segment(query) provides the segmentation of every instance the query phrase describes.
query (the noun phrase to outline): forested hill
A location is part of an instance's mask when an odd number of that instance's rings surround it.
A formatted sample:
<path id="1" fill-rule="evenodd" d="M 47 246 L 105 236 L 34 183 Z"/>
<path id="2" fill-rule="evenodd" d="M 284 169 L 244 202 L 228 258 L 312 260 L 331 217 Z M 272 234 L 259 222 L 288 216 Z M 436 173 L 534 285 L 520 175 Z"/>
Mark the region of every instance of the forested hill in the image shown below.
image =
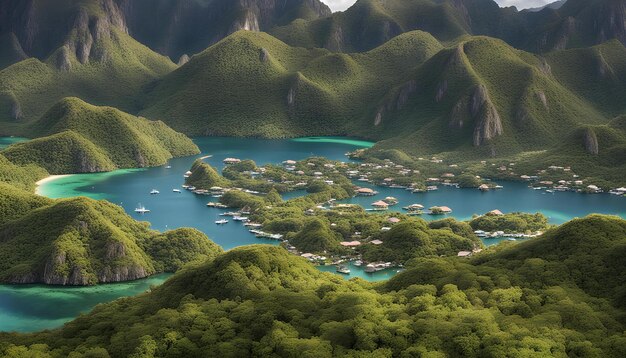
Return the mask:
<path id="1" fill-rule="evenodd" d="M 348 9 L 320 19 L 297 20 L 285 26 L 279 26 L 269 30 L 273 35 L 293 45 L 308 47 L 319 47 L 341 52 L 367 51 L 402 33 L 414 30 L 425 30 L 442 41 L 450 41 L 465 35 L 483 35 L 502 39 L 514 47 L 538 53 L 544 53 L 561 49 L 593 46 L 615 38 L 626 45 L 626 26 L 624 22 L 624 0 L 569 0 L 560 6 L 548 6 L 538 11 L 519 11 L 513 7 L 502 8 L 493 0 L 359 0 Z"/>
<path id="2" fill-rule="evenodd" d="M 335 275 L 319 272 L 301 258 L 290 255 L 281 248 L 269 246 L 249 246 L 235 249 L 220 255 L 199 267 L 181 272 L 151 293 L 106 304 L 55 331 L 26 335 L 0 334 L 2 352 L 14 356 L 39 353 L 43 356 L 67 356 L 70 352 L 113 357 L 134 356 L 313 356 L 318 357 L 368 355 L 388 357 L 410 355 L 490 357 L 535 355 L 620 357 L 626 354 L 623 290 L 626 284 L 623 263 L 618 260 L 626 246 L 626 221 L 614 217 L 593 216 L 568 223 L 536 240 L 477 257 L 474 261 L 460 258 L 436 258 L 417 260 L 410 268 L 387 283 L 375 285 L 359 280 L 346 281 Z"/>
<path id="3" fill-rule="evenodd" d="M 61 174 L 109 171 L 120 168 L 131 168 L 155 166 L 164 164 L 171 158 L 191 155 L 199 153 L 198 147 L 186 136 L 173 130 L 163 123 L 133 116 L 111 107 L 98 107 L 90 105 L 77 98 L 65 98 L 53 106 L 36 122 L 30 128 L 29 133 L 37 138 L 26 142 L 15 144 L 0 152 L 13 163 L 22 165 L 35 164 L 45 168 L 50 174 Z"/>
<path id="4" fill-rule="evenodd" d="M 119 207 L 106 201 L 97 201 L 83 197 L 59 200 L 52 200 L 34 195 L 0 182 L 0 283 L 41 283 L 57 285 L 91 285 L 99 283 L 127 281 L 146 277 L 161 272 L 174 272 L 187 264 L 212 258 L 223 250 L 199 231 L 192 229 L 179 229 L 162 233 L 150 229 L 147 223 L 135 221 Z"/>

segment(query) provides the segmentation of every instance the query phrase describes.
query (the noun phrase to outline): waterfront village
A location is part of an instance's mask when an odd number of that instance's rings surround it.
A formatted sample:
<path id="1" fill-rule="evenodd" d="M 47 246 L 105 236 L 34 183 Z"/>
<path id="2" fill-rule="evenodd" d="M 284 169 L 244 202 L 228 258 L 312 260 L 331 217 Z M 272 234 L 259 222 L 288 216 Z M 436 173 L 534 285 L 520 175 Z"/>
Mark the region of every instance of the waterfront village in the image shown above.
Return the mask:
<path id="1" fill-rule="evenodd" d="M 223 218 L 215 221 L 215 225 L 227 225 L 230 220 L 244 224 L 251 233 L 260 238 L 279 240 L 286 249 L 315 263 L 337 265 L 337 272 L 349 274 L 348 260 L 355 266 L 364 266 L 366 272 L 374 272 L 393 267 L 402 267 L 405 262 L 416 255 L 428 255 L 469 257 L 483 250 L 484 246 L 480 239 L 503 238 L 507 241 L 536 237 L 549 228 L 547 218 L 540 214 L 512 213 L 506 214 L 495 208 L 490 212 L 475 216 L 468 222 L 460 222 L 445 216 L 454 210 L 444 205 L 425 208 L 422 204 L 416 203 L 403 207 L 401 212 L 388 210 L 399 203 L 397 199 L 390 196 L 375 201 L 376 187 L 386 187 L 418 193 L 439 190 L 440 186 L 486 191 L 503 189 L 499 185 L 474 173 L 493 170 L 486 161 L 480 163 L 485 167 L 482 171 L 445 163 L 439 158 L 424 159 L 419 157 L 414 165 L 397 164 L 388 159 L 373 159 L 351 162 L 332 161 L 324 158 L 310 158 L 302 161 L 286 160 L 280 165 L 257 166 L 253 161 L 227 157 L 222 175 L 201 159 L 185 174 L 184 188 L 198 195 L 205 195 L 217 199 L 206 203 L 209 207 L 238 210 L 220 213 Z M 533 175 L 519 175 L 517 179 L 527 181 L 529 188 L 548 192 L 569 191 L 584 193 L 601 193 L 603 189 L 583 181 L 567 167 L 552 166 Z M 421 245 L 434 247 L 419 248 L 411 243 L 412 238 L 403 237 L 402 229 L 394 230 L 401 223 L 415 226 L 407 228 L 419 236 L 430 237 Z M 369 208 L 336 202 L 354 196 L 373 197 Z M 303 195 L 283 202 L 280 194 L 301 191 Z M 511 173 L 515 163 L 496 167 L 496 171 Z M 432 214 L 442 219 L 427 222 L 416 217 Z M 626 195 L 626 188 L 618 188 L 608 191 L 615 195 Z M 556 180 L 543 180 L 543 175 L 553 178 L 558 171 L 564 179 Z M 445 228 L 449 236 L 438 233 Z"/>

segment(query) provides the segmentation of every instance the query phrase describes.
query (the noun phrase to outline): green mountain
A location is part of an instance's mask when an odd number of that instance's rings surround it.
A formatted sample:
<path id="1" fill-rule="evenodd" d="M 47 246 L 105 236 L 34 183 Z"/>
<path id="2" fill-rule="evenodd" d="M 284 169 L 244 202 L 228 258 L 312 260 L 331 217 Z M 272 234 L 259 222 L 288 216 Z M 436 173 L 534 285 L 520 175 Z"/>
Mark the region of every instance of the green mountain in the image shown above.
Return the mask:
<path id="1" fill-rule="evenodd" d="M 320 47 L 342 52 L 365 51 L 376 47 L 402 33 L 414 30 L 427 31 L 441 41 L 449 41 L 464 35 L 484 35 L 502 39 L 513 46 L 535 52 L 547 52 L 560 49 L 593 46 L 615 38 L 626 45 L 626 32 L 624 8 L 626 3 L 622 0 L 569 0 L 560 7 L 546 7 L 539 11 L 526 10 L 521 12 L 512 7 L 502 8 L 493 0 L 360 0 L 347 10 L 324 18 L 311 20 L 297 20 L 285 26 L 273 28 L 269 32 L 291 45 L 311 47 Z"/>
<path id="2" fill-rule="evenodd" d="M 0 53 L 0 69 L 29 57 L 46 59 L 64 45 L 69 44 L 71 52 L 75 50 L 82 63 L 87 58 L 93 58 L 92 53 L 101 51 L 97 43 L 102 35 L 112 26 L 122 33 L 127 34 L 161 54 L 169 56 L 177 61 L 182 56 L 193 55 L 234 32 L 243 29 L 257 31 L 265 31 L 277 25 L 285 25 L 297 18 L 312 19 L 331 15 L 330 9 L 318 0 L 245 1 L 211 0 L 190 1 L 186 0 L 86 0 L 82 1 L 62 0 L 53 3 L 43 0 L 26 1 L 16 0 L 5 0 L 0 5 Z M 99 52 L 95 57 L 102 57 Z"/>
<path id="3" fill-rule="evenodd" d="M 26 142 L 15 144 L 2 151 L 3 155 L 15 164 L 36 164 L 47 169 L 51 174 L 94 172 L 110 171 L 119 168 L 130 168 L 162 165 L 173 157 L 185 156 L 200 153 L 197 147 L 188 137 L 174 131 L 161 122 L 156 122 L 133 116 L 111 107 L 99 107 L 90 105 L 77 98 L 65 98 L 50 108 L 46 114 L 30 126 L 30 134 L 39 138 Z"/>
<path id="4" fill-rule="evenodd" d="M 137 222 L 124 213 L 123 209 L 106 201 L 96 201 L 86 198 L 55 200 L 45 199 L 4 184 L 0 184 L 0 210 L 3 214 L 0 223 L 0 281 L 7 283 L 39 283 L 69 285 L 82 285 L 138 279 L 160 272 L 174 272 L 187 263 L 214 257 L 221 249 L 200 232 L 192 229 L 179 229 L 161 234 L 150 229 L 147 223 Z"/>
<path id="5" fill-rule="evenodd" d="M 431 36 L 422 32 L 411 33 L 398 37 L 381 47 L 368 53 L 351 55 L 331 53 L 325 50 L 290 47 L 267 34 L 239 31 L 194 57 L 188 63 L 159 81 L 145 96 L 145 109 L 140 114 L 150 117 L 166 118 L 169 126 L 192 135 L 233 135 L 279 137 L 315 134 L 346 134 L 364 126 L 369 121 L 366 115 L 371 106 L 392 86 L 406 76 L 406 72 L 416 67 L 441 49 L 441 45 Z"/>
<path id="6" fill-rule="evenodd" d="M 622 185 L 626 168 L 626 118 L 621 116 L 604 125 L 593 125 L 579 126 L 562 139 L 555 147 L 538 153 L 527 153 L 519 156 L 515 169 L 519 172 L 532 173 L 550 166 L 562 163 L 567 163 L 581 177 L 610 188 Z M 610 183 L 608 186 L 603 183 Z"/>
<path id="7" fill-rule="evenodd" d="M 552 147 L 562 135 L 581 125 L 606 124 L 607 119 L 623 113 L 626 94 L 622 79 L 626 74 L 626 50 L 617 40 L 588 49 L 554 52 L 544 57 L 517 50 L 502 41 L 486 37 L 466 37 L 446 49 L 427 33 L 416 31 L 397 36 L 380 47 L 365 53 L 339 54 L 317 49 L 291 47 L 265 34 L 239 31 L 192 58 L 190 62 L 165 77 L 149 90 L 144 98 L 146 108 L 140 113 L 148 117 L 167 118 L 167 123 L 177 130 L 194 135 L 227 135 L 275 137 L 313 135 L 353 135 L 382 141 L 377 148 L 402 148 L 413 154 L 430 154 L 454 151 L 472 155 L 488 156 L 510 154 Z M 240 126 L 242 117 L 247 125 Z"/>
<path id="8" fill-rule="evenodd" d="M 103 105 L 112 105 L 128 111 L 136 109 L 134 97 L 144 85 L 174 69 L 176 65 L 167 58 L 157 54 L 127 35 L 121 14 L 112 5 L 112 0 L 78 2 L 67 0 L 51 3 L 46 0 L 24 1 L 3 1 L 0 7 L 3 25 L 0 32 L 10 39 L 18 38 L 24 51 L 30 58 L 0 70 L 0 98 L 10 98 L 12 107 L 19 108 L 19 111 L 12 111 L 3 105 L 0 111 L 1 132 L 18 133 L 22 123 L 37 119 L 51 106 L 64 97 L 76 96 L 88 102 Z M 2 99 L 0 105 L 7 100 Z"/>
<path id="9" fill-rule="evenodd" d="M 219 0 L 210 1 L 162 0 L 135 0 L 133 1 L 117 1 L 131 36 L 159 53 L 169 56 L 176 61 L 180 59 L 184 62 L 186 57 L 200 52 L 209 46 L 238 30 L 266 31 L 277 25 L 285 25 L 296 19 L 310 20 L 331 15 L 330 9 L 319 0 L 292 0 L 270 1 L 253 0 L 243 1 Z"/>
<path id="10" fill-rule="evenodd" d="M 538 239 L 483 254 L 474 259 L 452 258 L 432 258 L 420 260 L 387 283 L 375 285 L 359 280 L 346 281 L 335 275 L 320 272 L 304 260 L 278 247 L 257 245 L 233 249 L 200 266 L 178 273 L 161 286 L 144 295 L 101 305 L 58 330 L 26 335 L 0 334 L 0 352 L 15 356 L 40 353 L 55 357 L 76 353 L 104 356 L 317 356 L 518 356 L 525 355 L 618 357 L 624 353 L 623 299 L 619 302 L 625 283 L 623 259 L 626 222 L 616 217 L 593 216 L 568 223 Z"/>

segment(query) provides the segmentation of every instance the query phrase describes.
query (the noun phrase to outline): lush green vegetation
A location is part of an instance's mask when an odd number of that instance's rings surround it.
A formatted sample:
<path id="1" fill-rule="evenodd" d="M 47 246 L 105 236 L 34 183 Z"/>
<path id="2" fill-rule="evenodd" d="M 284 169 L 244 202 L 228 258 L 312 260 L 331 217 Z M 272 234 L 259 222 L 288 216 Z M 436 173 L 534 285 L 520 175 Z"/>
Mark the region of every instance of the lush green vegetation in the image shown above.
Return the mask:
<path id="1" fill-rule="evenodd" d="M 118 12 L 112 11 L 113 6 L 104 2 L 63 0 L 52 4 L 46 1 L 37 0 L 21 6 L 15 1 L 7 2 L 2 21 L 15 26 L 17 31 L 27 32 L 17 18 L 9 17 L 24 8 L 33 7 L 32 11 L 26 13 L 21 21 L 37 24 L 39 34 L 31 36 L 28 50 L 31 57 L 0 70 L 0 92 L 9 93 L 15 97 L 23 113 L 23 120 L 16 125 L 6 125 L 11 134 L 17 134 L 28 130 L 23 124 L 37 119 L 62 98 L 75 96 L 93 104 L 115 106 L 123 110 L 133 112 L 138 109 L 136 96 L 144 85 L 177 68 L 167 57 L 157 54 L 128 35 Z M 0 123 L 13 120 L 0 111 Z"/>
<path id="2" fill-rule="evenodd" d="M 114 169 L 152 166 L 164 164 L 172 157 L 190 155 L 200 153 L 197 147 L 188 137 L 174 131 L 161 122 L 155 122 L 133 116 L 110 107 L 98 107 L 90 105 L 76 98 L 66 98 L 55 105 L 39 120 L 32 125 L 30 133 L 40 138 L 10 146 L 1 153 L 14 163 L 23 165 L 35 164 L 45 168 L 49 173 L 56 174 L 109 171 Z"/>
<path id="3" fill-rule="evenodd" d="M 137 279 L 159 272 L 173 272 L 190 262 L 204 261 L 222 251 L 220 247 L 209 241 L 205 235 L 193 229 L 181 229 L 161 234 L 150 229 L 147 223 L 135 221 L 124 213 L 123 209 L 111 203 L 84 198 L 53 200 L 42 198 L 5 184 L 0 184 L 0 214 L 0 281 L 19 283 L 40 283 L 70 285 L 84 285 Z"/>
<path id="4" fill-rule="evenodd" d="M 205 189 L 209 189 L 212 187 L 227 187 L 231 186 L 230 182 L 219 174 L 213 167 L 199 159 L 195 161 L 190 170 L 192 173 L 185 181 L 187 185 L 195 186 L 196 188 Z"/>
<path id="5" fill-rule="evenodd" d="M 345 172 L 359 168 L 362 164 L 351 164 L 332 161 L 322 158 L 311 158 L 283 166 L 268 165 L 260 168 L 252 161 L 246 160 L 227 166 L 223 173 L 229 180 L 221 176 L 207 163 L 197 160 L 191 168 L 192 174 L 186 182 L 202 189 L 208 189 L 215 185 L 227 189 L 219 201 L 228 207 L 249 210 L 251 220 L 262 225 L 263 231 L 281 235 L 300 252 L 337 256 L 360 256 L 368 262 L 383 261 L 401 264 L 417 257 L 455 256 L 460 251 L 482 248 L 482 244 L 468 224 L 450 218 L 427 224 L 424 220 L 396 213 L 377 214 L 367 213 L 362 207 L 350 205 L 333 205 L 334 201 L 354 196 L 354 187 Z M 276 189 L 286 191 L 305 189 L 308 194 L 284 202 Z M 271 188 L 267 194 L 254 195 L 241 190 L 262 187 Z M 340 245 L 342 241 L 350 242 L 355 240 L 362 244 L 352 251 Z M 380 178 L 390 175 L 387 169 Z M 249 176 L 252 171 L 258 173 L 253 177 Z M 392 168 L 394 164 L 386 162 Z"/>
<path id="6" fill-rule="evenodd" d="M 540 213 L 533 214 L 523 213 L 506 213 L 508 214 L 500 215 L 486 214 L 472 219 L 469 223 L 474 230 L 480 230 L 488 232 L 503 231 L 506 233 L 534 233 L 545 230 L 549 227 L 547 217 Z"/>
<path id="7" fill-rule="evenodd" d="M 9 184 L 20 189 L 33 190 L 37 181 L 46 177 L 48 174 L 46 170 L 35 165 L 30 165 L 22 166 L 13 164 L 0 153 L 0 182 Z"/>
<path id="8" fill-rule="evenodd" d="M 360 280 L 345 281 L 338 276 L 317 271 L 310 264 L 280 248 L 268 246 L 247 246 L 224 253 L 198 267 L 179 273 L 151 293 L 98 306 L 92 313 L 80 317 L 59 330 L 34 334 L 0 334 L 0 352 L 10 357 L 33 356 L 49 357 L 66 356 L 289 356 L 299 355 L 321 357 L 340 356 L 465 356 L 484 357 L 540 355 L 549 356 L 586 356 L 619 357 L 625 355 L 623 288 L 625 284 L 623 254 L 626 221 L 613 217 L 593 216 L 566 224 L 541 238 L 484 253 L 471 260 L 436 258 L 415 260 L 408 269 L 386 283 L 373 285 Z"/>
<path id="9" fill-rule="evenodd" d="M 386 261 L 400 263 L 404 263 L 411 259 L 419 257 L 446 256 L 454 256 L 460 251 L 470 250 L 471 251 L 475 248 L 479 248 L 483 246 L 476 237 L 468 238 L 457 235 L 450 229 L 446 227 L 442 227 L 442 229 L 431 229 L 425 221 L 420 219 L 413 219 L 413 220 L 402 222 L 393 226 L 390 230 L 379 236 L 383 243 L 379 245 L 365 245 L 362 250 L 362 255 L 365 260 L 369 262 L 380 261 Z"/>
<path id="10" fill-rule="evenodd" d="M 410 33 L 397 38 L 380 48 L 364 54 L 345 55 L 334 54 L 324 50 L 291 47 L 266 34 L 241 31 L 230 36 L 195 56 L 184 66 L 168 75 L 147 93 L 143 116 L 163 118 L 175 129 L 194 135 L 236 135 L 278 137 L 319 134 L 330 134 L 365 133 L 373 119 L 376 104 L 384 97 L 390 88 L 406 80 L 406 75 L 442 48 L 431 35 L 421 32 Z M 241 119 L 246 118 L 244 126 Z"/>
<path id="11" fill-rule="evenodd" d="M 405 32 L 415 30 L 427 31 L 441 41 L 453 41 L 465 35 L 484 35 L 499 38 L 516 47 L 540 53 L 566 48 L 587 47 L 615 38 L 623 42 L 624 38 L 620 28 L 611 25 L 611 21 L 619 12 L 619 5 L 612 2 L 572 0 L 560 8 L 547 10 L 539 13 L 530 11 L 518 11 L 510 7 L 500 8 L 497 2 L 481 0 L 466 0 L 462 2 L 431 0 L 359 0 L 346 11 L 335 13 L 331 16 L 318 19 L 296 20 L 285 26 L 272 28 L 270 33 L 293 46 L 326 48 L 339 52 L 367 51 L 384 43 L 393 37 Z"/>

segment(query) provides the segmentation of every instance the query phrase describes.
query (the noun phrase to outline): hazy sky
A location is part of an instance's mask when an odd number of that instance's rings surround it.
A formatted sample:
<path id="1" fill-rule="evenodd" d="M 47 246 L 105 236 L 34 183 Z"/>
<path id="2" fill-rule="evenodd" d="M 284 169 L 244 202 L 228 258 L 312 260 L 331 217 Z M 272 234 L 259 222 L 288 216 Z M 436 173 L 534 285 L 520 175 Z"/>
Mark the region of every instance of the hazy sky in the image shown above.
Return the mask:
<path id="1" fill-rule="evenodd" d="M 553 2 L 553 0 L 494 0 L 502 6 L 516 6 L 520 9 L 532 7 L 536 7 L 544 5 L 548 3 Z M 330 6 L 333 11 L 345 10 L 355 2 L 355 0 L 321 0 L 325 3 Z"/>

